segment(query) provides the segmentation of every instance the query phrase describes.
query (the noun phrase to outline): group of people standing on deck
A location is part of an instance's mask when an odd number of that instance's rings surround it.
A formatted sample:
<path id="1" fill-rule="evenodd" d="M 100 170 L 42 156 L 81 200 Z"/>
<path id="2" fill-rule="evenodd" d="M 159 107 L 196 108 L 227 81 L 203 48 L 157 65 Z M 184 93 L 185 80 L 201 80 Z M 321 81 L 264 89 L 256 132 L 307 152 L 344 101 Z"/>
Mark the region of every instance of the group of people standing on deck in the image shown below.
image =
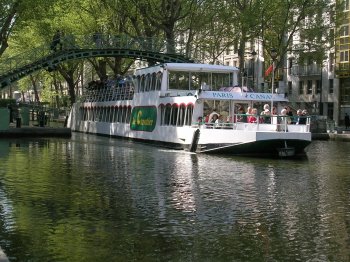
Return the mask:
<path id="1" fill-rule="evenodd" d="M 271 113 L 269 104 L 265 104 L 260 114 L 258 112 L 257 108 L 249 106 L 246 111 L 243 106 L 239 106 L 237 113 L 232 117 L 228 116 L 225 120 L 224 116 L 217 113 L 215 108 L 209 115 L 207 115 L 204 121 L 205 122 L 213 125 L 223 123 L 233 123 L 237 122 L 254 123 L 279 124 L 283 122 L 289 124 L 306 124 L 308 112 L 305 110 L 297 109 L 297 115 L 293 115 L 293 113 L 289 106 L 285 106 L 278 115 L 277 108 L 274 106 Z"/>
<path id="2" fill-rule="evenodd" d="M 304 108 L 304 110 L 298 109 L 295 117 L 292 111 L 289 106 L 285 106 L 281 111 L 279 115 L 277 112 L 277 108 L 274 106 L 271 113 L 269 104 L 265 104 L 262 111 L 259 116 L 257 108 L 248 107 L 246 112 L 244 114 L 244 108 L 242 107 L 239 108 L 238 111 L 239 112 L 237 122 L 258 123 L 276 124 L 280 122 L 284 119 L 289 124 L 306 124 L 307 117 L 308 113 Z M 276 121 L 273 120 L 276 119 Z"/>

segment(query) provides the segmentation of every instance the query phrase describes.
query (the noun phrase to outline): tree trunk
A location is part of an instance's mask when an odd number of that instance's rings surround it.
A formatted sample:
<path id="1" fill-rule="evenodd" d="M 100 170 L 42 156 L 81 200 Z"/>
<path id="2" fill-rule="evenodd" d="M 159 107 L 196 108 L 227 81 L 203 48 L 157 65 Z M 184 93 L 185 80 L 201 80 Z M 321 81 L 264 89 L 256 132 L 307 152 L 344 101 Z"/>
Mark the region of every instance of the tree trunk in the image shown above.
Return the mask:
<path id="1" fill-rule="evenodd" d="M 35 102 L 39 103 L 40 101 L 39 102 L 39 97 L 37 89 L 36 81 L 34 77 L 32 76 L 34 75 L 30 75 L 30 79 L 33 87 L 34 93 L 34 98 L 35 96 L 34 102 Z"/>

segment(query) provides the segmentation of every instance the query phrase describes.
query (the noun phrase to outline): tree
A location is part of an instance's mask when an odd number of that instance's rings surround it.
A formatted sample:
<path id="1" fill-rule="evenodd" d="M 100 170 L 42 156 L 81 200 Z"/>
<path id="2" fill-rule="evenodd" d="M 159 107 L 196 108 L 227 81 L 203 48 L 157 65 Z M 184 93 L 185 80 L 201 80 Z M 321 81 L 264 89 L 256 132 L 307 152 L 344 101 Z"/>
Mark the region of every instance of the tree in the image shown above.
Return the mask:
<path id="1" fill-rule="evenodd" d="M 154 1 L 150 0 L 133 0 L 134 5 L 137 7 L 138 11 L 145 19 L 145 23 L 149 23 L 151 25 L 155 28 L 160 28 L 163 32 L 165 38 L 167 42 L 167 50 L 170 54 L 175 52 L 176 33 L 176 27 L 177 23 L 191 14 L 192 8 L 196 1 L 194 0 L 158 0 Z"/>
<path id="2" fill-rule="evenodd" d="M 25 27 L 31 21 L 40 21 L 45 14 L 45 10 L 46 10 L 56 1 L 54 0 L 0 0 L 0 57 L 5 51 L 9 45 L 8 40 L 14 35 L 16 35 L 16 31 L 20 31 L 23 26 Z"/>
<path id="3" fill-rule="evenodd" d="M 19 2 L 20 1 L 4 1 L 2 0 L 0 6 L 0 56 L 2 55 L 8 46 L 8 39 L 12 30 L 12 29 L 16 23 L 16 17 L 18 12 Z"/>
<path id="4" fill-rule="evenodd" d="M 278 56 L 277 65 L 282 65 L 287 53 L 291 51 L 297 54 L 300 58 L 312 55 L 313 59 L 319 63 L 324 59 L 325 53 L 330 47 L 330 29 L 335 25 L 329 20 L 331 15 L 335 10 L 334 6 L 330 4 L 328 0 L 292 0 L 288 1 L 280 0 L 265 0 L 262 11 L 260 27 L 261 31 L 261 38 L 267 55 L 270 56 L 270 49 L 277 49 Z M 299 38 L 299 41 L 294 42 L 292 41 Z"/>

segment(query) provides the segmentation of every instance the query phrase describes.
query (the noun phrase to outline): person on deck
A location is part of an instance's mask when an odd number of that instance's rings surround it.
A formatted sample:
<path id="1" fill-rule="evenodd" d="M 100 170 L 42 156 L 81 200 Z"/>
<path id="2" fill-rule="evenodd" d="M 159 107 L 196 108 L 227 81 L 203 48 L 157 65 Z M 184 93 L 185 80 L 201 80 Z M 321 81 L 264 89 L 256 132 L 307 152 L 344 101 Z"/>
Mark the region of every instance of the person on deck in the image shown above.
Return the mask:
<path id="1" fill-rule="evenodd" d="M 291 117 L 290 118 L 290 122 L 291 124 L 295 124 L 296 122 L 294 119 L 293 113 L 290 107 L 288 106 L 285 107 L 285 108 L 287 112 L 287 116 Z"/>
<path id="2" fill-rule="evenodd" d="M 251 111 L 250 117 L 249 115 L 248 118 L 248 122 L 251 123 L 257 123 L 257 110 L 256 108 L 252 108 Z"/>
<path id="3" fill-rule="evenodd" d="M 267 104 L 265 104 L 263 108 L 264 109 L 261 113 L 261 122 L 264 123 L 270 124 L 271 122 L 271 114 L 269 108 L 270 110 L 270 106 Z"/>
<path id="4" fill-rule="evenodd" d="M 298 109 L 297 111 L 297 115 L 298 115 L 296 124 L 300 124 L 298 125 L 302 124 L 305 125 L 306 123 L 307 117 L 306 119 L 307 111 L 305 110 Z"/>
<path id="5" fill-rule="evenodd" d="M 208 119 L 208 123 L 211 123 L 212 121 L 213 116 L 215 115 L 219 116 L 220 115 L 216 112 L 216 108 L 214 108 L 212 112 L 210 114 Z"/>
<path id="6" fill-rule="evenodd" d="M 240 108 L 239 106 L 237 118 L 237 122 L 242 122 L 246 123 L 247 121 L 247 116 L 245 112 L 243 107 L 241 106 Z"/>

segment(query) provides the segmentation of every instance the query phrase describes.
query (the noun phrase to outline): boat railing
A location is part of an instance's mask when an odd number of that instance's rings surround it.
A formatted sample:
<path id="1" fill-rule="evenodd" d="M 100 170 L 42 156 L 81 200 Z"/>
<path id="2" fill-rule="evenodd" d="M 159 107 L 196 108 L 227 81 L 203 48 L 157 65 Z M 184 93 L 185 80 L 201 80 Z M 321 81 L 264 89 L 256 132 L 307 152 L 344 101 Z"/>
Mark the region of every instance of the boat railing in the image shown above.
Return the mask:
<path id="1" fill-rule="evenodd" d="M 98 84 L 91 86 L 85 88 L 84 93 L 82 98 L 82 102 L 103 102 L 123 100 L 131 100 L 133 99 L 134 91 L 133 85 L 129 84 L 117 85 L 115 83 L 109 82 L 111 83 L 103 84 L 105 85 Z"/>
<path id="2" fill-rule="evenodd" d="M 255 131 L 288 132 L 310 132 L 311 116 L 303 116 L 306 120 L 304 124 L 299 124 L 292 122 L 290 116 L 281 116 L 283 115 L 270 116 L 269 118 L 261 116 L 255 116 L 259 120 L 254 122 L 241 121 L 240 116 L 242 116 L 238 114 L 232 117 L 228 117 L 231 121 L 212 123 L 203 122 L 203 121 L 193 123 L 192 127 L 198 128 L 219 129 L 243 130 L 250 131 Z M 270 119 L 267 121 L 265 120 Z"/>

